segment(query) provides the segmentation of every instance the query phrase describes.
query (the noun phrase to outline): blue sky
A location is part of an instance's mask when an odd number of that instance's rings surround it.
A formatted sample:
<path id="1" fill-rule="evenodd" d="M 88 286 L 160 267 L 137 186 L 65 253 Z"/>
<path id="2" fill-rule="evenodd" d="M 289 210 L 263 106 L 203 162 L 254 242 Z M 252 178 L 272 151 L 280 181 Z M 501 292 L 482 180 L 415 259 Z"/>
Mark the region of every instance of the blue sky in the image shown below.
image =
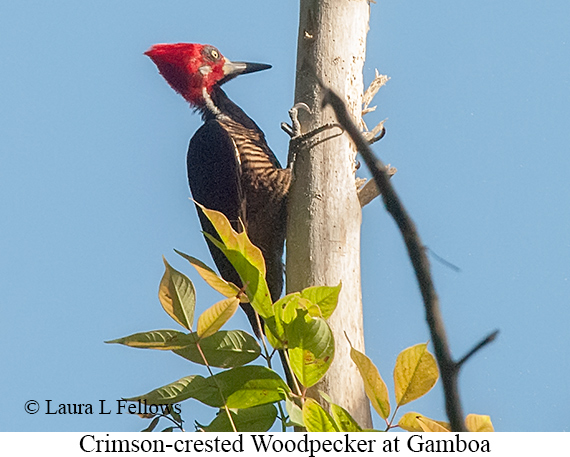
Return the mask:
<path id="1" fill-rule="evenodd" d="M 279 127 L 293 101 L 298 8 L 295 2 L 239 1 L 4 2 L 0 7 L 0 149 L 0 273 L 1 385 L 3 394 L 0 431 L 137 431 L 146 421 L 123 415 L 58 416 L 24 413 L 26 400 L 60 403 L 92 403 L 140 394 L 199 370 L 173 354 L 106 345 L 102 341 L 146 330 L 177 327 L 158 305 L 157 290 L 163 270 L 162 255 L 195 281 L 201 311 L 219 299 L 172 250 L 177 248 L 211 263 L 187 189 L 185 161 L 187 142 L 201 121 L 167 85 L 143 52 L 154 43 L 187 41 L 214 44 L 228 59 L 272 63 L 273 70 L 240 78 L 226 85 L 227 93 L 263 128 L 280 161 L 285 162 L 288 139 Z M 433 270 L 454 354 L 459 358 L 490 330 L 501 329 L 500 339 L 473 358 L 462 371 L 460 386 L 466 412 L 489 414 L 498 431 L 569 431 L 570 378 L 570 185 L 567 177 L 570 166 L 570 4 L 565 0 L 545 2 L 403 2 L 379 0 L 372 8 L 364 81 L 371 81 L 375 68 L 392 78 L 376 97 L 377 112 L 368 116 L 368 124 L 387 118 L 387 136 L 373 147 L 378 156 L 399 169 L 392 181 L 418 226 L 424 241 L 433 251 L 461 268 L 460 274 L 433 260 Z M 428 339 L 420 296 L 399 234 L 378 200 L 364 209 L 362 233 L 363 292 L 367 351 L 391 388 L 393 363 L 400 350 Z M 432 392 L 409 408 L 438 419 L 445 419 L 440 383 Z M 207 424 L 213 412 L 186 401 L 182 411 L 190 431 L 194 420 Z M 246 319 L 236 315 L 230 325 L 247 329 Z"/>

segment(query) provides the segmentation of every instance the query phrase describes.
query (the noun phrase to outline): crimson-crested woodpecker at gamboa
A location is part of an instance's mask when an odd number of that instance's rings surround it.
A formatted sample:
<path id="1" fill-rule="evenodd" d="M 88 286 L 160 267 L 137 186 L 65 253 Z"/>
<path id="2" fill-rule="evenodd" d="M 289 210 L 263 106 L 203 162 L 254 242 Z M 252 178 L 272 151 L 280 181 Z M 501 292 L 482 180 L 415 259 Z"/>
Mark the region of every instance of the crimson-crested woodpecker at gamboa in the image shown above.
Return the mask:
<path id="1" fill-rule="evenodd" d="M 190 140 L 187 157 L 188 180 L 193 198 L 198 203 L 209 209 L 220 211 L 228 218 L 235 230 L 242 231 L 244 226 L 251 241 L 262 251 L 266 264 L 266 277 L 271 296 L 274 301 L 280 297 L 283 286 L 283 266 L 282 262 L 286 225 L 286 200 L 291 178 L 290 170 L 282 168 L 266 142 L 264 134 L 252 119 L 239 107 L 229 99 L 220 86 L 239 75 L 268 69 L 271 65 L 228 61 L 214 46 L 197 44 L 178 43 L 174 44 L 156 44 L 145 53 L 156 65 L 160 73 L 172 88 L 181 95 L 190 105 L 201 113 L 204 123 Z M 207 239 L 211 254 L 223 278 L 241 287 L 240 277 L 220 250 Z M 198 211 L 203 231 L 217 238 L 215 230 L 202 212 Z M 258 335 L 258 326 L 253 309 L 247 303 L 242 305 L 254 330 Z"/>

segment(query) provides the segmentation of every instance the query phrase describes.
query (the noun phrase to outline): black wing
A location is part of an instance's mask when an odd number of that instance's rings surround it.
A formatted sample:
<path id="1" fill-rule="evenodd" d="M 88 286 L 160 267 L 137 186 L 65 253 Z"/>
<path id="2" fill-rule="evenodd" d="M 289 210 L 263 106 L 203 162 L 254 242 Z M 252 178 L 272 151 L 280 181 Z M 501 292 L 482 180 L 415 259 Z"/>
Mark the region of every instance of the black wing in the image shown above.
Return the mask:
<path id="1" fill-rule="evenodd" d="M 190 141 L 187 158 L 188 179 L 192 195 L 195 201 L 209 209 L 220 211 L 229 219 L 235 229 L 240 231 L 246 215 L 245 207 L 246 203 L 241 184 L 241 170 L 238 151 L 231 137 L 218 121 L 211 119 L 206 122 L 196 133 Z M 207 240 L 210 251 L 221 275 L 225 279 L 241 287 L 241 281 L 238 274 L 220 250 Z M 198 213 L 203 230 L 216 238 L 217 234 L 212 225 L 198 208 Z"/>

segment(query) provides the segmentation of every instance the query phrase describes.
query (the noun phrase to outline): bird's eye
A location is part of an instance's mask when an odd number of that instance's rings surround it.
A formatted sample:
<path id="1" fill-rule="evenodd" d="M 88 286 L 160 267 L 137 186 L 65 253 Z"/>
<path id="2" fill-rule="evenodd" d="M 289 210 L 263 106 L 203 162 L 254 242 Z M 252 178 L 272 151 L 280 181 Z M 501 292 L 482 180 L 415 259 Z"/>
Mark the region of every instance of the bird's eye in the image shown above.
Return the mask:
<path id="1" fill-rule="evenodd" d="M 214 49 L 212 49 L 210 53 L 211 57 L 216 60 L 219 59 L 220 55 L 218 51 Z"/>

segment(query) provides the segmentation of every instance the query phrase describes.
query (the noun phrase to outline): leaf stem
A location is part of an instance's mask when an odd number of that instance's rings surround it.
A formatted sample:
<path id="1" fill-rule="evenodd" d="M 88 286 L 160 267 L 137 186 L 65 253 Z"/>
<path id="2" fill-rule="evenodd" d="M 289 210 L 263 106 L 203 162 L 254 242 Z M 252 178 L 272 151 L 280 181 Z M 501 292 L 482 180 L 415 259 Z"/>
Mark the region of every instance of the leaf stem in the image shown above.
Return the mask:
<path id="1" fill-rule="evenodd" d="M 196 344 L 199 351 L 211 377 L 214 381 L 218 389 L 221 398 L 223 403 L 224 409 L 227 415 L 231 425 L 234 432 L 238 432 L 234 422 L 228 407 L 227 408 L 226 400 L 220 385 L 219 385 L 218 381 L 214 375 L 208 362 L 200 346 L 199 341 L 197 341 Z"/>
<path id="2" fill-rule="evenodd" d="M 295 375 L 294 374 L 287 349 L 283 349 L 284 358 L 287 362 L 287 366 L 289 370 L 292 375 L 291 377 L 293 381 L 293 386 L 289 386 L 293 388 L 294 388 L 295 394 L 299 396 L 304 397 L 304 396 L 301 392 L 301 390 L 299 384 Z"/>
<path id="3" fill-rule="evenodd" d="M 281 401 L 276 403 L 278 407 L 280 420 L 281 420 L 282 432 L 286 432 L 287 430 L 286 423 L 285 414 L 282 407 Z"/>

